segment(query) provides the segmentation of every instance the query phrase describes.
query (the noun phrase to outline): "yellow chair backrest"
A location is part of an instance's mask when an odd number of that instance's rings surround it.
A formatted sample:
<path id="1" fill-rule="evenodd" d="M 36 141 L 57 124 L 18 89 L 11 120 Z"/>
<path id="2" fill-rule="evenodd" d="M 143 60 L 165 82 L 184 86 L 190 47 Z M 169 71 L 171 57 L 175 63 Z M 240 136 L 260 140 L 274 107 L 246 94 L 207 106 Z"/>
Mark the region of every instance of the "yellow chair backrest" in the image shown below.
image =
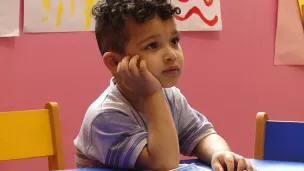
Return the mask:
<path id="1" fill-rule="evenodd" d="M 48 157 L 49 170 L 64 170 L 64 159 L 61 128 L 58 103 L 54 102 L 51 102 L 46 104 L 44 109 L 34 110 L 18 111 L 4 112 L 0 112 L 0 161 L 41 157 Z"/>

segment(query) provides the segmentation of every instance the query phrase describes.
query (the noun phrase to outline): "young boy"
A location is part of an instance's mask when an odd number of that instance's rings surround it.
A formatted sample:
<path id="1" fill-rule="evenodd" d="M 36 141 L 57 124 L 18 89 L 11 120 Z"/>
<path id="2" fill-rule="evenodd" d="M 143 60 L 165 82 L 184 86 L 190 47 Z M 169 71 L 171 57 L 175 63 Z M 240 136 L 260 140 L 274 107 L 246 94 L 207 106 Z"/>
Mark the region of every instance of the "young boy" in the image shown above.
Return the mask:
<path id="1" fill-rule="evenodd" d="M 173 15 L 180 13 L 180 9 L 171 5 L 167 0 L 105 0 L 96 4 L 93 10 L 96 20 L 96 36 L 99 48 L 102 55 L 104 64 L 113 76 L 109 86 L 87 110 L 80 132 L 74 142 L 77 149 L 76 159 L 77 167 L 103 167 L 146 170 L 169 170 L 179 167 L 180 153 L 189 156 L 196 155 L 200 160 L 210 163 L 215 171 L 223 171 L 225 167 L 230 171 L 235 169 L 251 171 L 255 170 L 247 160 L 231 151 L 224 139 L 217 135 L 212 125 L 207 118 L 193 108 L 187 103 L 186 99 L 175 86 L 182 72 L 184 60 L 183 53 L 179 43 L 180 37 Z"/>

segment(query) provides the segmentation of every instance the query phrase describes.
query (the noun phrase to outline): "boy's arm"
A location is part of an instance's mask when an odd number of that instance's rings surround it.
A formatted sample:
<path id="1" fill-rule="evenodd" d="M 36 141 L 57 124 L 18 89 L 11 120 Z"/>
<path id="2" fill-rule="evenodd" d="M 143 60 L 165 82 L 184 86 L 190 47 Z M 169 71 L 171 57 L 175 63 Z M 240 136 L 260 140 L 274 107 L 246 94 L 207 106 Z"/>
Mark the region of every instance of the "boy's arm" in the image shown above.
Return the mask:
<path id="1" fill-rule="evenodd" d="M 195 149 L 194 153 L 199 159 L 210 164 L 213 156 L 215 153 L 225 151 L 230 151 L 230 149 L 228 145 L 224 139 L 218 135 L 216 134 L 210 134 L 201 140 Z"/>
<path id="2" fill-rule="evenodd" d="M 196 155 L 199 159 L 208 163 L 211 164 L 212 167 L 214 171 L 224 171 L 225 167 L 228 171 L 245 171 L 243 170 L 252 171 L 256 171 L 256 170 L 250 162 L 241 156 L 230 151 L 230 150 L 227 143 L 226 142 L 223 138 L 216 134 L 211 134 L 202 139 L 194 151 Z"/>
<path id="3" fill-rule="evenodd" d="M 142 151 L 135 165 L 137 169 L 167 170 L 173 169 L 178 167 L 180 159 L 179 146 L 176 130 L 170 110 L 166 101 L 161 91 L 145 98 L 144 101 L 144 112 L 147 119 L 148 127 L 148 132 L 147 145 Z"/>
<path id="4" fill-rule="evenodd" d="M 186 98 L 182 95 L 178 89 L 175 89 L 173 94 L 175 95 L 175 102 L 176 106 L 179 116 L 179 125 L 178 129 L 179 135 L 179 141 L 181 153 L 187 156 L 190 156 L 194 154 L 201 160 L 211 164 L 214 171 L 224 171 L 224 168 L 226 168 L 230 171 L 234 171 L 234 168 L 237 168 L 237 171 L 242 171 L 245 169 L 248 171 L 255 171 L 255 170 L 250 162 L 241 156 L 230 151 L 229 147 L 224 139 L 217 135 L 212 125 L 205 116 L 200 113 L 191 107 L 187 102 Z"/>

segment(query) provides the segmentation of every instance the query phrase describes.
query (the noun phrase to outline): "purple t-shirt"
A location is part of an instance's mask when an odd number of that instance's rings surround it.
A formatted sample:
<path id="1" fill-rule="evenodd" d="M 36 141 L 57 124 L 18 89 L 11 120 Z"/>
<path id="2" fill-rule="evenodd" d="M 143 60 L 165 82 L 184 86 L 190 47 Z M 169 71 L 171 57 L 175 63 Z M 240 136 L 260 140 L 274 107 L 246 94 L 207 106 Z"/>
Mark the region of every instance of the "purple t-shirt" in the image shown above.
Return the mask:
<path id="1" fill-rule="evenodd" d="M 147 126 L 147 122 L 143 114 L 137 112 L 117 88 L 114 79 L 112 78 L 109 87 L 91 104 L 86 113 L 79 133 L 74 142 L 77 149 L 76 161 L 77 167 L 100 167 L 104 166 L 116 168 L 134 168 L 136 161 L 144 147 L 147 145 L 147 137 L 148 133 Z M 211 134 L 216 133 L 212 125 L 205 116 L 192 108 L 187 102 L 185 98 L 176 87 L 172 87 L 163 89 L 163 93 L 170 108 L 178 136 L 180 149 L 180 153 L 187 156 L 191 156 L 194 149 L 202 138 Z"/>

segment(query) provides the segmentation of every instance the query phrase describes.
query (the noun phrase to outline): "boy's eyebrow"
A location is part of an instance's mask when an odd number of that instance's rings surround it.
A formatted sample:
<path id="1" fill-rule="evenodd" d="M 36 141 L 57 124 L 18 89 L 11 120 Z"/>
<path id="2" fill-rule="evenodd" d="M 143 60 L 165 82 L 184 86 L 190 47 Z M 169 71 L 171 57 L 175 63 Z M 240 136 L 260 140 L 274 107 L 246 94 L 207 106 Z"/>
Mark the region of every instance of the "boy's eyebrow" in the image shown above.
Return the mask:
<path id="1" fill-rule="evenodd" d="M 179 37 L 180 33 L 180 32 L 176 30 L 175 29 L 172 33 L 172 35 L 178 35 Z"/>
<path id="2" fill-rule="evenodd" d="M 139 45 L 143 43 L 148 41 L 148 40 L 157 38 L 161 36 L 160 34 L 154 34 L 156 35 L 151 35 L 142 40 L 137 43 Z M 172 35 L 176 35 L 180 36 L 180 32 L 176 30 L 175 30 L 170 34 Z"/>
<path id="3" fill-rule="evenodd" d="M 180 39 L 180 36 L 181 38 L 180 32 L 177 31 L 177 32 L 172 33 L 172 36 L 176 37 Z"/>
<path id="4" fill-rule="evenodd" d="M 154 39 L 161 36 L 158 34 L 154 35 L 151 35 L 147 37 L 136 44 L 141 44 L 151 39 Z"/>

